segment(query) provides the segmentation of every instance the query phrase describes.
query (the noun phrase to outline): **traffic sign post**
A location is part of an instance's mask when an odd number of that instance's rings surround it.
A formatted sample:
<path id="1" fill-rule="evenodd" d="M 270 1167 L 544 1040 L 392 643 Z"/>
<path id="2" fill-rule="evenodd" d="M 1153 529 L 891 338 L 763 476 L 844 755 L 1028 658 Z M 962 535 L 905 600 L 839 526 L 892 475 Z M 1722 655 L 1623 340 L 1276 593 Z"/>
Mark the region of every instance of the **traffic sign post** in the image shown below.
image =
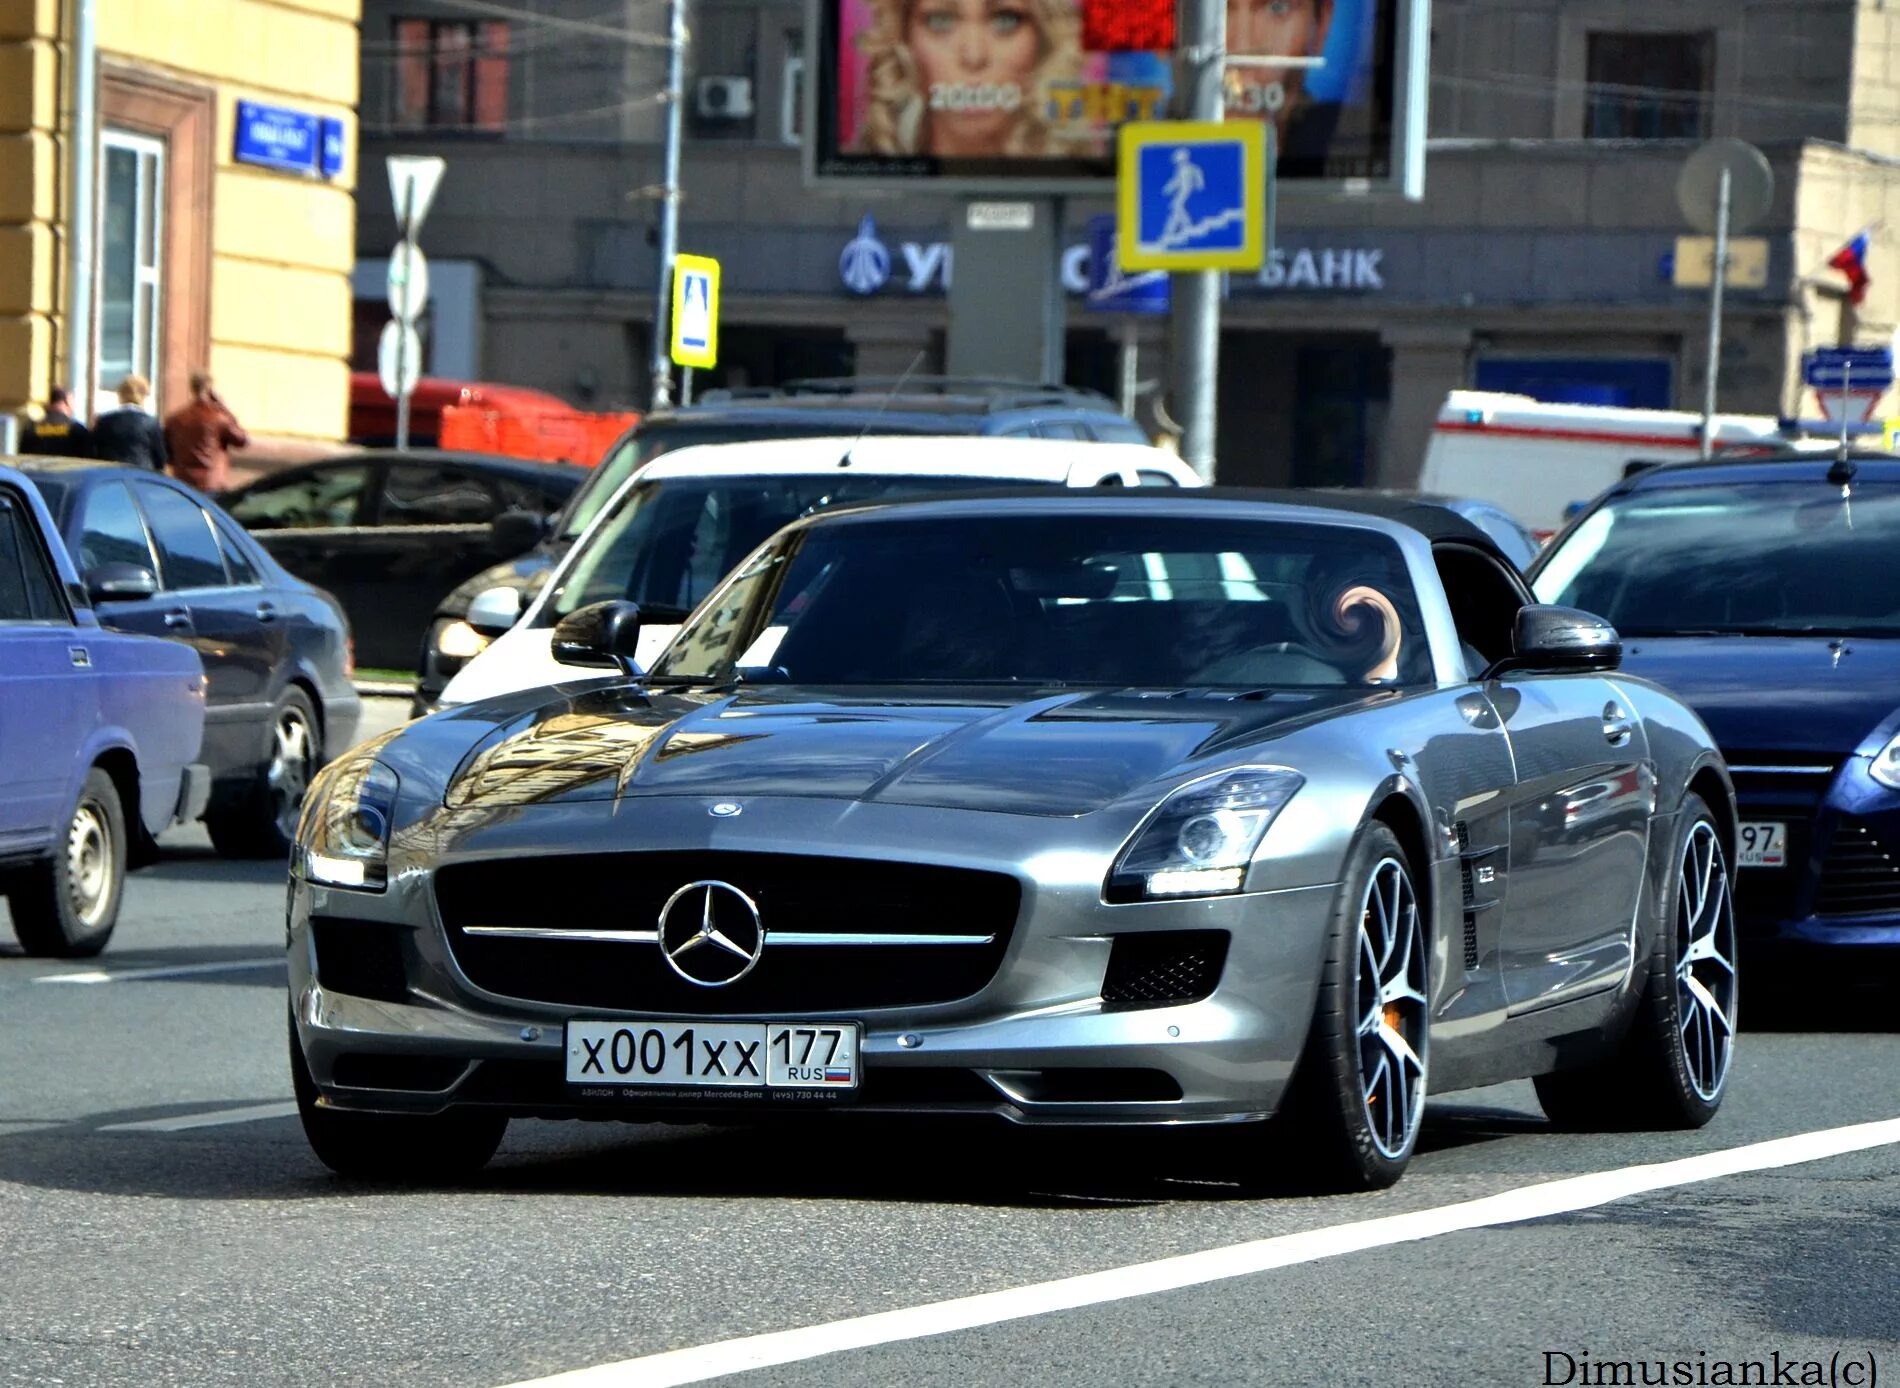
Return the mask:
<path id="1" fill-rule="evenodd" d="M 1120 315 L 1121 410 L 1124 416 L 1133 419 L 1139 390 L 1137 321 L 1140 316 L 1167 314 L 1171 308 L 1170 277 L 1165 271 L 1151 270 L 1127 274 L 1120 265 L 1116 218 L 1110 214 L 1091 217 L 1088 227 L 1089 273 L 1084 305 L 1087 310 Z"/>
<path id="2" fill-rule="evenodd" d="M 385 390 L 397 401 L 396 448 L 405 449 L 408 445 L 411 395 L 421 374 L 421 344 L 414 324 L 428 301 L 428 268 L 416 241 L 447 165 L 439 156 L 388 156 L 386 163 L 401 238 L 389 260 L 387 290 L 393 321 L 385 327 L 379 346 L 379 375 Z"/>
<path id="3" fill-rule="evenodd" d="M 671 360 L 682 367 L 708 369 L 717 364 L 720 269 L 719 261 L 709 257 L 681 254 L 675 257 L 671 311 Z"/>
<path id="4" fill-rule="evenodd" d="M 1771 168 L 1761 151 L 1741 140 L 1723 137 L 1706 142 L 1686 161 L 1677 181 L 1678 207 L 1693 227 L 1713 234 L 1708 345 L 1700 455 L 1704 460 L 1712 457 L 1725 289 L 1729 281 L 1731 235 L 1750 230 L 1770 209 L 1775 184 Z"/>

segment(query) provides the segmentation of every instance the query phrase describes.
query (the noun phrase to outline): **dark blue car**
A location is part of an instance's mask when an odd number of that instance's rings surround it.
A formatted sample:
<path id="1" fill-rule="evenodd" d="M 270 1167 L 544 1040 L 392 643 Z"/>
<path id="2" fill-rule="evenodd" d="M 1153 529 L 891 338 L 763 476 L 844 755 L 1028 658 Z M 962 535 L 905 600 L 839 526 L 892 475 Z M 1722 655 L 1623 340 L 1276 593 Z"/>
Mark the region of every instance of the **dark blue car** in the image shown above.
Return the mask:
<path id="1" fill-rule="evenodd" d="M 182 644 L 102 629 L 42 500 L 21 472 L 0 465 L 0 894 L 6 897 L 15 933 L 28 953 L 68 957 L 98 953 L 116 925 L 126 868 L 136 848 L 177 819 L 197 816 L 210 786 L 206 767 L 197 761 L 205 718 L 205 678 L 197 652 Z"/>
<path id="2" fill-rule="evenodd" d="M 349 624 L 335 598 L 288 572 L 227 514 L 194 490 L 167 476 L 96 461 L 33 459 L 21 468 L 43 494 L 102 626 L 170 638 L 198 651 L 208 683 L 203 760 L 211 769 L 212 789 L 204 820 L 215 847 L 228 857 L 286 857 L 308 783 L 329 757 L 353 744 L 361 706 L 352 682 Z"/>
<path id="3" fill-rule="evenodd" d="M 1742 818 L 1736 906 L 1746 945 L 1798 962 L 1824 949 L 1900 946 L 1900 459 L 1808 457 L 1661 466 L 1632 476 L 1603 495 L 1553 542 L 1530 575 L 1539 598 L 1604 614 L 1625 637 L 1624 671 L 1653 678 L 1685 699 L 1707 723 L 1730 765 Z"/>

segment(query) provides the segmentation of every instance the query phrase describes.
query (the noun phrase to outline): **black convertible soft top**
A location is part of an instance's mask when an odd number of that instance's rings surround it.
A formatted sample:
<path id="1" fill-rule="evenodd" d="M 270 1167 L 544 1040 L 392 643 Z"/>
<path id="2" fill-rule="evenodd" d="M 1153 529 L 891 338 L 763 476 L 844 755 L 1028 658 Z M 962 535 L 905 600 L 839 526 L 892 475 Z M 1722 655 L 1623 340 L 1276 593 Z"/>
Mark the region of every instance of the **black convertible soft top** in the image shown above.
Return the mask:
<path id="1" fill-rule="evenodd" d="M 1411 528 L 1433 543 L 1455 543 L 1485 552 L 1516 573 L 1516 566 L 1481 528 L 1442 504 L 1422 498 L 1367 492 L 1225 487 L 1204 488 L 1140 488 L 1106 487 L 1065 489 L 1063 496 L 1115 500 L 1134 506 L 1158 503 L 1175 504 L 1205 501 L 1224 501 L 1317 508 L 1376 517 Z M 861 501 L 820 513 L 812 519 L 895 506 L 910 507 L 946 501 L 965 503 L 987 499 L 1051 501 L 1053 488 L 1000 485 L 996 488 L 931 496 L 922 494 L 889 501 Z"/>

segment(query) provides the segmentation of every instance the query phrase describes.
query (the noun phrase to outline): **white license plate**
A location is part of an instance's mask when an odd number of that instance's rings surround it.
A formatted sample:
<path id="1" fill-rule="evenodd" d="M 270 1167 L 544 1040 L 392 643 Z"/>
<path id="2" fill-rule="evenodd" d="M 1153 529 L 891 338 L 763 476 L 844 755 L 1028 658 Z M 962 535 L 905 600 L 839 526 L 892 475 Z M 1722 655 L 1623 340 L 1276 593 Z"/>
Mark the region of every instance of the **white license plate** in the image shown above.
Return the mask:
<path id="1" fill-rule="evenodd" d="M 1786 824 L 1777 822 L 1744 822 L 1739 827 L 1739 867 L 1782 867 L 1786 865 Z"/>
<path id="2" fill-rule="evenodd" d="M 565 1077 L 570 1084 L 714 1088 L 846 1090 L 856 1088 L 859 1078 L 859 1028 L 853 1023 L 732 1023 L 676 1020 L 632 1022 L 570 1021 L 566 1028 Z"/>

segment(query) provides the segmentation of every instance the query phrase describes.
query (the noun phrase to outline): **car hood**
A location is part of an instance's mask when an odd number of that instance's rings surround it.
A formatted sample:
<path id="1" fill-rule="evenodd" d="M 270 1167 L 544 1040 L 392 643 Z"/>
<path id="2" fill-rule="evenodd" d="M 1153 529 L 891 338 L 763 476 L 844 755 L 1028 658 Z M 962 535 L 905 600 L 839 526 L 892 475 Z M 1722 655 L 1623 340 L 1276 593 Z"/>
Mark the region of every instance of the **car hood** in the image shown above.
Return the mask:
<path id="1" fill-rule="evenodd" d="M 1396 695 L 1367 690 L 1307 691 L 1245 700 L 1136 691 L 1027 693 L 950 690 L 940 692 L 854 690 L 847 694 L 784 686 L 735 694 L 643 692 L 635 685 L 567 688 L 528 711 L 525 697 L 463 708 L 452 716 L 464 720 L 492 710 L 497 724 L 460 765 L 445 797 L 450 807 L 537 804 L 661 795 L 796 796 L 1052 816 L 1077 816 L 1109 805 L 1142 785 L 1194 768 L 1195 758 Z"/>
<path id="2" fill-rule="evenodd" d="M 1621 668 L 1665 686 L 1697 711 L 1725 752 L 1781 751 L 1846 756 L 1861 747 L 1875 730 L 1889 721 L 1900 701 L 1900 640 L 1809 637 L 1712 636 L 1629 639 Z"/>

